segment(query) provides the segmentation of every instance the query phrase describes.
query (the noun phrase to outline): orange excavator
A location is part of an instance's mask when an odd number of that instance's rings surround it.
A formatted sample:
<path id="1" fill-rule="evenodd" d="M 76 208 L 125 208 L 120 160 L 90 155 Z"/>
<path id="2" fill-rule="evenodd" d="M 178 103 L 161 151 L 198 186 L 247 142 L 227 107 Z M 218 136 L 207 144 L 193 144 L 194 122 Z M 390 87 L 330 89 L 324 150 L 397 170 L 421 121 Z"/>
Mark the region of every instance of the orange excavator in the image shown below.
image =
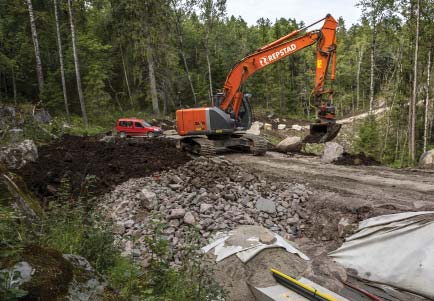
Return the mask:
<path id="1" fill-rule="evenodd" d="M 315 123 L 310 125 L 310 133 L 303 141 L 310 143 L 319 143 L 329 141 L 335 138 L 340 129 L 340 125 L 335 122 L 335 108 L 332 103 L 333 90 L 324 88 L 329 66 L 331 65 L 330 81 L 335 80 L 336 54 L 336 34 L 337 22 L 329 13 L 325 18 L 303 28 L 294 31 L 269 44 L 262 47 L 244 58 L 233 67 L 226 79 L 223 92 L 214 96 L 214 106 L 197 108 L 181 109 L 176 111 L 177 131 L 181 138 L 178 145 L 181 149 L 201 155 L 214 155 L 218 149 L 225 148 L 243 149 L 249 151 L 254 155 L 264 155 L 267 149 L 267 140 L 262 137 L 246 133 L 252 122 L 252 113 L 249 101 L 249 94 L 244 94 L 243 90 L 246 80 L 257 71 L 268 66 L 305 48 L 316 43 L 316 72 L 315 85 L 313 93 L 314 101 L 317 107 L 317 119 Z M 325 22 L 320 30 L 306 31 L 306 29 L 322 21 Z"/>

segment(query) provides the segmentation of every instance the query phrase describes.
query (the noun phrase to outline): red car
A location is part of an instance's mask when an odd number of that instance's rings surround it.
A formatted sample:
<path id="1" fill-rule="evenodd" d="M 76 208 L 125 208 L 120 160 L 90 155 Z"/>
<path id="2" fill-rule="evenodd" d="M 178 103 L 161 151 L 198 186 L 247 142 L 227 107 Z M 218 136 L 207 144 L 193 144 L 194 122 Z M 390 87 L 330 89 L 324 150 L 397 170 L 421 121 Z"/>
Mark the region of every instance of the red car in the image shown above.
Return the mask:
<path id="1" fill-rule="evenodd" d="M 142 136 L 153 137 L 158 136 L 162 134 L 162 129 L 158 127 L 152 126 L 146 122 L 142 119 L 136 118 L 119 118 L 116 125 L 116 130 L 121 137 L 138 136 Z"/>

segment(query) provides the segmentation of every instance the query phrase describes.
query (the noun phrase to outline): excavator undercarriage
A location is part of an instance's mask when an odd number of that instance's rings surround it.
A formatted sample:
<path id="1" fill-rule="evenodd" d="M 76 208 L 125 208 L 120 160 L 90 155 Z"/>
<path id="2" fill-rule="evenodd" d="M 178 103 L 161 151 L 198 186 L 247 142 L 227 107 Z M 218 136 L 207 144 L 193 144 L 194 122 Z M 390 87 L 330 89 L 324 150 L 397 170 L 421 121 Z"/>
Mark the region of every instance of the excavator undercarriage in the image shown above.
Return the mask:
<path id="1" fill-rule="evenodd" d="M 181 150 L 187 151 L 194 154 L 202 156 L 213 156 L 222 151 L 227 150 L 237 150 L 251 153 L 256 156 L 260 156 L 265 154 L 267 150 L 267 141 L 264 137 L 248 134 L 244 132 L 235 132 L 231 135 L 209 136 L 197 136 L 187 137 L 180 140 L 178 146 Z"/>

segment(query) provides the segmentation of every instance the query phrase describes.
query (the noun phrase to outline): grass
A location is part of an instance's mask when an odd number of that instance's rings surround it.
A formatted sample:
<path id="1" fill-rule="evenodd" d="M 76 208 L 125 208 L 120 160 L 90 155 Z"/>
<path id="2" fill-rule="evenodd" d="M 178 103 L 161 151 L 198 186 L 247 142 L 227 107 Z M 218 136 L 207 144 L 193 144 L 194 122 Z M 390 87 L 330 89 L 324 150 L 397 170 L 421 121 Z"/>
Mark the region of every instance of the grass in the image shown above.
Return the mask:
<path id="1" fill-rule="evenodd" d="M 87 180 L 87 193 L 75 200 L 70 193 L 70 185 L 67 179 L 63 179 L 58 198 L 50 207 L 41 219 L 31 224 L 22 223 L 21 217 L 10 208 L 0 203 L 0 270 L 23 258 L 31 253 L 36 256 L 29 258 L 41 266 L 44 252 L 51 252 L 53 261 L 46 261 L 47 265 L 43 269 L 47 271 L 51 269 L 59 271 L 59 259 L 57 254 L 75 254 L 85 257 L 91 264 L 108 282 L 109 286 L 105 293 L 105 300 L 174 300 L 178 301 L 189 300 L 222 300 L 223 292 L 213 280 L 209 271 L 198 254 L 197 233 L 192 233 L 189 247 L 185 249 L 185 259 L 183 265 L 176 267 L 172 266 L 171 261 L 172 256 L 167 239 L 163 234 L 167 225 L 163 224 L 156 219 L 150 225 L 153 233 L 145 241 L 146 247 L 150 252 L 149 266 L 145 269 L 129 257 L 122 256 L 121 251 L 114 243 L 114 237 L 111 230 L 111 225 L 99 219 L 91 204 L 96 203 L 92 191 L 93 177 Z M 11 300 L 28 293 L 31 297 L 41 289 L 38 285 L 28 285 L 24 290 L 0 280 L 0 300 Z M 55 287 L 65 287 L 67 280 L 57 283 Z M 49 281 L 41 275 L 40 281 Z M 47 283 L 43 287 L 50 287 Z M 64 294 L 63 289 L 59 293 Z M 39 250 L 33 252 L 28 250 Z"/>

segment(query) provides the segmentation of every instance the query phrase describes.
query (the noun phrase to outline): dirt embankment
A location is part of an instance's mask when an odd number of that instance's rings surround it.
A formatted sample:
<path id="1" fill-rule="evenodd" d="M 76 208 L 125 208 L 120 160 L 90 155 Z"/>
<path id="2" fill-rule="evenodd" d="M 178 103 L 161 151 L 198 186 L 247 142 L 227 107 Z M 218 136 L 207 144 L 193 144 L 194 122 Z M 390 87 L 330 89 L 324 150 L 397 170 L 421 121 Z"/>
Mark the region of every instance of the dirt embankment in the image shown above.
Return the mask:
<path id="1" fill-rule="evenodd" d="M 166 169 L 175 168 L 190 160 L 186 154 L 177 150 L 171 141 L 160 139 L 147 139 L 143 138 L 131 139 L 113 139 L 107 142 L 99 141 L 97 137 L 81 137 L 66 135 L 55 143 L 39 147 L 39 158 L 36 162 L 28 164 L 18 171 L 31 190 L 39 197 L 44 200 L 57 196 L 62 178 L 68 177 L 73 195 L 78 196 L 83 188 L 86 176 L 91 175 L 96 176 L 96 181 L 92 190 L 96 194 L 105 193 L 115 186 L 126 181 L 131 178 L 141 178 Z"/>

